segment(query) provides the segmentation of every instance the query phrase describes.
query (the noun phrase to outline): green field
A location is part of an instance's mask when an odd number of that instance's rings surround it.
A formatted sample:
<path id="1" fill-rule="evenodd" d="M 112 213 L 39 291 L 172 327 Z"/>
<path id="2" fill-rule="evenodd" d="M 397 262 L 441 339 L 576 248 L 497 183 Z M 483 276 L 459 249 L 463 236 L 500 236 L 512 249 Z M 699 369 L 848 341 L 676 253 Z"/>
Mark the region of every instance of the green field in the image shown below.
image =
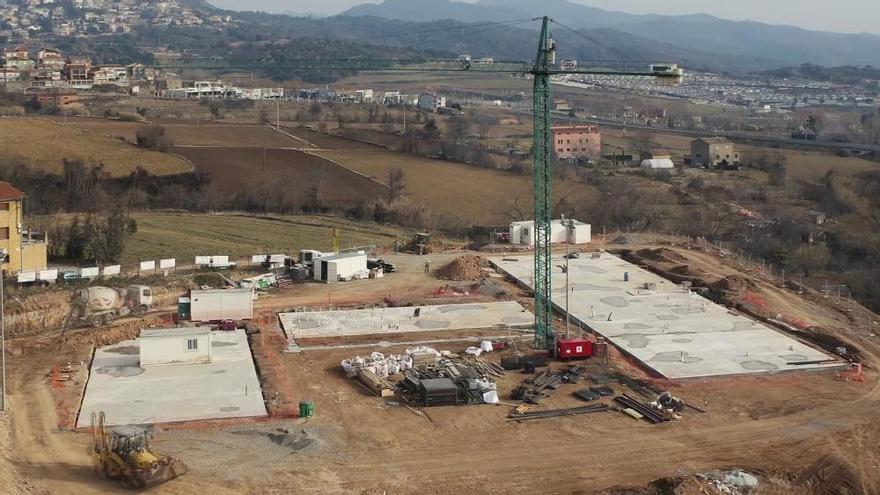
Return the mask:
<path id="1" fill-rule="evenodd" d="M 407 235 L 401 230 L 376 224 L 358 223 L 335 217 L 294 215 L 282 216 L 257 216 L 226 214 L 198 214 L 159 212 L 133 214 L 138 223 L 138 231 L 127 242 L 122 262 L 128 264 L 168 257 L 176 257 L 180 265 L 191 263 L 196 255 L 227 255 L 235 257 L 266 253 L 292 253 L 304 249 L 332 250 L 333 244 L 333 229 L 340 229 L 340 248 L 373 244 L 380 246 L 391 246 L 397 238 L 404 239 Z"/>

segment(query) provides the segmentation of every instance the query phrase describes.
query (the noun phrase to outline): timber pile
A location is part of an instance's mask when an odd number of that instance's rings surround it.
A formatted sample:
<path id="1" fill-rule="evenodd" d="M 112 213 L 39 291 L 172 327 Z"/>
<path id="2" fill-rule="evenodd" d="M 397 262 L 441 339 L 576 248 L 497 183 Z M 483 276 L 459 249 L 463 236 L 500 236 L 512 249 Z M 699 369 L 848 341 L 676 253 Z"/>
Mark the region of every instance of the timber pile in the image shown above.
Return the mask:
<path id="1" fill-rule="evenodd" d="M 439 269 L 437 274 L 440 279 L 455 281 L 479 281 L 485 277 L 485 273 L 484 268 L 488 266 L 487 262 L 484 258 L 475 255 L 467 254 L 456 259 Z"/>
<path id="2" fill-rule="evenodd" d="M 543 419 L 584 414 L 603 412 L 611 410 L 610 406 L 606 404 L 595 404 L 593 405 L 585 406 L 567 409 L 562 409 L 539 411 L 521 413 L 513 412 L 508 416 L 508 420 L 519 421 L 539 419 Z"/>
<path id="3" fill-rule="evenodd" d="M 374 393 L 380 397 L 389 397 L 394 395 L 394 385 L 387 380 L 366 369 L 362 369 L 358 372 L 357 379 Z"/>

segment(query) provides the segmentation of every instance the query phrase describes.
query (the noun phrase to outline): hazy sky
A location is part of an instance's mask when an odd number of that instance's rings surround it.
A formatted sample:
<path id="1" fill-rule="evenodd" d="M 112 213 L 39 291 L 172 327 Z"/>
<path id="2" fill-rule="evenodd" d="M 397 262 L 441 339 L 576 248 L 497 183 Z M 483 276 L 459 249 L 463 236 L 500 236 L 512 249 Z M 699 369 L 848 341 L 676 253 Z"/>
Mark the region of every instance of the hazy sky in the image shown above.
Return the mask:
<path id="1" fill-rule="evenodd" d="M 871 32 L 880 34 L 880 0 L 837 0 L 832 2 L 815 0 L 666 0 L 662 2 L 655 0 L 573 0 L 573 1 L 607 9 L 638 13 L 676 14 L 705 13 L 728 19 L 739 20 L 747 19 L 776 24 L 789 24 L 811 29 L 844 32 Z M 238 10 L 264 10 L 274 12 L 288 11 L 302 13 L 336 14 L 352 6 L 364 3 L 382 3 L 378 0 L 207 0 L 217 6 Z"/>

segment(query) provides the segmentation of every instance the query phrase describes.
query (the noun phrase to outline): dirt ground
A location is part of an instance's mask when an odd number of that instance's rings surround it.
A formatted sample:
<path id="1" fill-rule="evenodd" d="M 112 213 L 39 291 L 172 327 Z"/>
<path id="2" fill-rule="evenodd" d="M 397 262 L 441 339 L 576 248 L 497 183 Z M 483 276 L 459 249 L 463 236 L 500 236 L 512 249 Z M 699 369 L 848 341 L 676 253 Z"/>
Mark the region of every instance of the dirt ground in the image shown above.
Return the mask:
<path id="1" fill-rule="evenodd" d="M 808 291 L 802 295 L 756 273 L 744 272 L 720 253 L 687 248 L 680 239 L 669 245 L 648 236 L 627 236 L 625 245 L 606 245 L 635 252 L 639 262 L 660 273 L 681 266 L 707 285 L 729 288 L 721 295 L 733 301 L 745 295 L 744 287 L 766 299 L 765 313 L 786 315 L 808 322 L 806 333 L 833 336 L 858 352 L 867 369 L 865 383 L 844 381 L 831 372 L 795 373 L 668 382 L 647 377 L 636 365 L 612 353 L 611 368 L 649 381 L 708 412 L 686 411 L 678 421 L 653 426 L 613 412 L 519 423 L 505 420 L 511 407 L 495 405 L 426 408 L 427 417 L 371 395 L 342 375 L 339 362 L 369 352 L 398 353 L 410 346 L 400 340 L 464 338 L 468 340 L 432 344 L 437 348 L 457 352 L 491 332 L 438 332 L 383 337 L 372 347 L 328 348 L 284 355 L 276 324 L 264 322 L 252 341 L 260 370 L 273 376 L 265 391 L 291 394 L 282 400 L 295 405 L 301 398 L 316 401 L 316 416 L 308 421 L 277 415 L 267 420 L 161 426 L 156 431 L 156 449 L 179 457 L 192 466 L 190 474 L 150 490 L 158 494 L 271 494 L 304 493 L 352 494 L 661 493 L 710 493 L 693 476 L 716 469 L 740 468 L 760 476 L 759 493 L 868 494 L 880 491 L 880 430 L 876 423 L 880 386 L 875 372 L 880 354 L 877 337 L 854 324 L 859 307 Z M 52 379 L 54 365 L 87 361 L 92 347 L 83 341 L 31 351 L 38 344 L 54 344 L 52 337 L 43 336 L 13 343 L 24 350 L 11 358 L 11 411 L 7 419 L 13 446 L 0 463 L 0 481 L 12 480 L 13 493 L 66 494 L 124 493 L 124 489 L 94 476 L 86 453 L 87 433 L 69 431 L 70 411 L 75 411 L 85 376 L 79 371 L 72 380 L 59 383 Z M 422 256 L 391 255 L 401 271 L 378 280 L 329 285 L 296 285 L 260 300 L 260 311 L 299 307 L 374 305 L 386 296 L 402 303 L 445 302 L 456 299 L 442 292 L 446 282 L 424 273 Z M 564 385 L 538 407 L 548 409 L 581 405 L 570 393 L 582 385 Z M 270 439 L 279 431 L 295 432 L 303 428 L 314 442 L 300 450 Z M 520 372 L 510 372 L 497 381 L 502 401 L 511 402 L 510 391 L 525 378 Z M 528 294 L 501 279 L 493 278 L 512 298 L 528 305 Z M 431 254 L 432 272 L 462 253 Z M 634 395 L 624 384 L 612 383 L 616 390 Z M 457 301 L 487 300 L 490 296 L 475 295 Z M 677 479 L 677 492 L 660 490 Z M 529 352 L 527 341 L 517 340 L 519 351 Z M 497 361 L 511 350 L 484 356 Z M 323 344 L 363 344 L 363 339 Z M 600 363 L 588 361 L 583 364 L 595 372 Z"/>

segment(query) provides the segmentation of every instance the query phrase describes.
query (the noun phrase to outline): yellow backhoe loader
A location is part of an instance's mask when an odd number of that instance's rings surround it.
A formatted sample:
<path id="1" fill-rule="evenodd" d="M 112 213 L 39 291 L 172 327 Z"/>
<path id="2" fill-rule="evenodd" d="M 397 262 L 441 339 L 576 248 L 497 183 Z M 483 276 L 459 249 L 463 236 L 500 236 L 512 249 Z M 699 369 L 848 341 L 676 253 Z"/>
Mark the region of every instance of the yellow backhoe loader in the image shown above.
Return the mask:
<path id="1" fill-rule="evenodd" d="M 111 429 L 108 434 L 105 424 L 105 413 L 91 414 L 92 436 L 91 453 L 94 459 L 96 472 L 108 478 L 118 480 L 125 486 L 133 488 L 145 488 L 159 484 L 187 473 L 189 468 L 180 461 L 164 455 L 153 452 L 150 447 L 150 434 L 145 428 L 133 426 L 118 426 Z"/>

